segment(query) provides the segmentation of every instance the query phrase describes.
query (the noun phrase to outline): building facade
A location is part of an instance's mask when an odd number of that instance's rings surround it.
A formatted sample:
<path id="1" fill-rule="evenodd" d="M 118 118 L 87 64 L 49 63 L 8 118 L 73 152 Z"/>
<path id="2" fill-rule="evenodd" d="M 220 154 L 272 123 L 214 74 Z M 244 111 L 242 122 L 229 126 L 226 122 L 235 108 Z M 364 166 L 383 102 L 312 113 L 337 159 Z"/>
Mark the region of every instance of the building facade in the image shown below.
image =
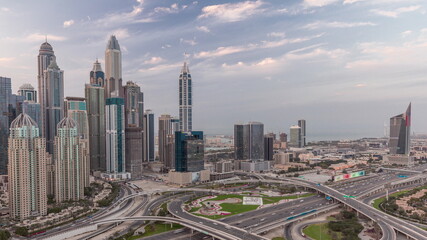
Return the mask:
<path id="1" fill-rule="evenodd" d="M 105 98 L 123 98 L 122 75 L 122 58 L 121 53 L 120 46 L 115 36 L 113 34 L 109 40 L 107 44 L 105 55 Z"/>
<path id="2" fill-rule="evenodd" d="M 234 138 L 235 160 L 264 160 L 264 124 L 257 122 L 250 122 L 246 124 L 235 124 L 234 129 Z"/>
<path id="3" fill-rule="evenodd" d="M 306 145 L 306 120 L 301 119 L 303 120 L 298 120 L 298 125 L 301 129 L 300 133 L 301 137 L 300 135 L 301 143 L 301 147 L 305 147 Z"/>
<path id="4" fill-rule="evenodd" d="M 85 86 L 85 96 L 87 105 L 88 125 L 89 135 L 90 157 L 90 171 L 106 171 L 106 144 L 105 139 L 106 135 L 105 120 L 105 99 L 104 94 L 105 90 L 102 86 L 87 84 Z"/>
<path id="5" fill-rule="evenodd" d="M 179 77 L 179 113 L 180 131 L 185 132 L 192 132 L 192 121 L 193 123 L 192 114 L 192 103 L 193 105 L 192 98 L 192 78 L 188 66 L 185 61 Z"/>
<path id="6" fill-rule="evenodd" d="M 129 80 L 124 87 L 125 100 L 126 122 L 126 127 L 143 127 L 144 105 L 143 98 L 143 94 L 139 86 L 135 83 Z"/>
<path id="7" fill-rule="evenodd" d="M 155 161 L 155 152 L 154 131 L 154 114 L 151 110 L 147 109 L 144 114 L 144 130 L 143 128 L 144 134 L 144 147 L 143 151 L 144 155 L 144 162 L 151 162 Z"/>
<path id="8" fill-rule="evenodd" d="M 290 127 L 290 146 L 293 147 L 299 148 L 302 147 L 301 136 L 301 127 L 300 127 L 296 125 Z"/>
<path id="9" fill-rule="evenodd" d="M 204 168 L 204 148 L 203 131 L 193 131 L 191 132 L 175 132 L 175 172 L 201 172 Z"/>
<path id="10" fill-rule="evenodd" d="M 47 184 L 46 167 L 49 155 L 46 151 L 46 144 L 45 139 L 40 137 L 37 123 L 26 114 L 21 114 L 10 124 L 10 133 L 9 140 L 8 157 L 10 161 L 8 166 L 9 172 L 9 198 L 10 218 L 21 220 L 34 216 L 47 215 Z"/>
<path id="11" fill-rule="evenodd" d="M 132 179 L 139 179 L 142 177 L 143 167 L 143 147 L 142 149 L 141 144 L 143 137 L 143 129 L 139 127 L 127 127 L 125 130 L 125 149 L 126 149 L 125 153 L 126 159 L 125 163 L 126 167 L 126 172 L 130 173 Z"/>
<path id="12" fill-rule="evenodd" d="M 0 175 L 4 175 L 7 174 L 8 154 L 8 147 L 9 125 L 10 121 L 9 120 L 9 105 L 11 93 L 12 92 L 11 87 L 11 79 L 6 77 L 0 77 Z"/>
<path id="13" fill-rule="evenodd" d="M 389 144 L 390 154 L 394 154 L 407 155 L 409 156 L 410 152 L 410 144 L 411 140 L 410 136 L 411 118 L 411 105 L 410 103 L 406 111 L 406 112 L 390 118 L 390 135 Z"/>
<path id="14" fill-rule="evenodd" d="M 159 159 L 162 164 L 163 162 L 165 169 L 171 169 L 175 167 L 175 157 L 174 136 L 176 131 L 179 131 L 179 119 L 174 118 L 169 115 L 161 115 L 159 118 L 159 125 L 158 130 L 159 128 L 158 137 L 159 145 L 158 143 Z"/>
<path id="15" fill-rule="evenodd" d="M 77 201 L 84 198 L 84 187 L 88 185 L 89 174 L 87 161 L 87 157 L 83 151 L 83 148 L 87 148 L 86 143 L 81 143 L 81 137 L 79 134 L 78 124 L 72 117 L 68 116 L 59 122 L 57 126 L 57 135 L 55 138 L 55 150 L 54 154 L 55 162 L 55 199 L 58 203 L 66 201 Z"/>
<path id="16" fill-rule="evenodd" d="M 274 136 L 270 134 L 266 134 L 264 137 L 264 160 L 269 161 L 273 160 L 274 151 L 273 150 L 274 140 Z"/>
<path id="17" fill-rule="evenodd" d="M 126 178 L 130 178 L 129 174 L 126 173 L 125 152 L 125 121 L 124 98 L 108 98 L 106 102 L 105 112 L 106 120 L 106 177 L 114 179 L 120 178 L 121 179 Z"/>

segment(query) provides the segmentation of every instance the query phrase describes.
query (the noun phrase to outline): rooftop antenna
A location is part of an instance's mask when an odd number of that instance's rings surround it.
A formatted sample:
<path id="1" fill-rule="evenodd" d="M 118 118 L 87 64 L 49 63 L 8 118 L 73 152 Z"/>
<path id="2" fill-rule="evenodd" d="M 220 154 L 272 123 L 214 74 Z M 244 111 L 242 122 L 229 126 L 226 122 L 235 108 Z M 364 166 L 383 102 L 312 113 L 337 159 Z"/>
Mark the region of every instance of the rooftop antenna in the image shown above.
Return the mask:
<path id="1" fill-rule="evenodd" d="M 47 33 L 45 36 L 45 41 L 47 44 Z"/>

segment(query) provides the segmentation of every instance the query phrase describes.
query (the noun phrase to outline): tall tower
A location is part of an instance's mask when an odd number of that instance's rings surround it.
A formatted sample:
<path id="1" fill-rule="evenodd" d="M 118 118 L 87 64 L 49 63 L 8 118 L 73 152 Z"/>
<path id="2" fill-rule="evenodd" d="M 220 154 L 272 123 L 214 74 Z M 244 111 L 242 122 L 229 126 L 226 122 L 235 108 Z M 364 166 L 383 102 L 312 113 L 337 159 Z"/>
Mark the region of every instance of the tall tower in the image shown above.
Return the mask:
<path id="1" fill-rule="evenodd" d="M 105 96 L 107 98 L 123 98 L 122 79 L 122 71 L 121 56 L 121 52 L 119 44 L 115 36 L 113 34 L 109 40 L 106 48 L 105 57 L 105 87 L 106 91 Z"/>
<path id="2" fill-rule="evenodd" d="M 389 142 L 390 154 L 394 154 L 407 155 L 409 156 L 410 152 L 410 137 L 411 115 L 411 103 L 410 103 L 405 113 L 390 118 L 390 138 Z"/>
<path id="3" fill-rule="evenodd" d="M 105 113 L 106 119 L 106 173 L 105 177 L 109 178 L 118 179 L 125 179 L 131 177 L 126 173 L 125 164 L 125 123 L 124 98 L 108 98 L 106 101 Z"/>
<path id="4" fill-rule="evenodd" d="M 22 112 L 27 114 L 40 126 L 42 125 L 41 120 L 41 107 L 39 103 L 37 103 L 37 92 L 32 85 L 27 83 L 28 84 L 24 84 L 19 88 L 18 95 L 22 96 L 25 98 L 23 103 L 22 104 L 21 108 Z"/>
<path id="5" fill-rule="evenodd" d="M 190 72 L 188 66 L 185 61 L 179 77 L 179 111 L 180 127 L 180 131 L 185 132 L 192 132 L 192 80 Z"/>
<path id="6" fill-rule="evenodd" d="M 299 125 L 293 125 L 295 126 L 291 126 L 290 131 L 290 145 L 293 147 L 300 148 L 302 144 L 301 139 L 301 127 L 297 126 Z"/>
<path id="7" fill-rule="evenodd" d="M 50 65 L 52 61 L 55 61 L 56 57 L 55 57 L 53 49 L 51 45 L 46 41 L 41 46 L 39 50 L 38 61 L 38 80 L 39 98 L 39 102 L 41 105 L 42 118 L 41 119 L 42 124 L 40 127 L 42 137 L 46 138 L 45 132 L 46 120 L 45 121 L 46 116 L 45 115 L 48 96 L 47 95 L 49 91 L 46 84 L 46 72 L 45 72 Z"/>
<path id="8" fill-rule="evenodd" d="M 83 150 L 85 147 L 85 143 L 81 143 L 80 140 L 77 122 L 70 117 L 66 117 L 57 124 L 57 135 L 55 138 L 55 150 L 54 154 L 55 162 L 55 173 L 56 177 L 55 192 L 55 198 L 58 203 L 71 200 L 73 201 L 77 201 L 84 198 L 84 188 L 89 176 L 87 169 L 87 159 L 84 155 Z"/>
<path id="9" fill-rule="evenodd" d="M 250 122 L 246 124 L 235 124 L 234 129 L 234 138 L 235 160 L 264 160 L 264 125 L 259 122 Z"/>
<path id="10" fill-rule="evenodd" d="M 9 130 L 9 105 L 11 93 L 11 79 L 6 77 L 0 77 L 0 175 L 3 175 L 7 174 L 7 169 L 8 159 L 7 155 Z"/>
<path id="11" fill-rule="evenodd" d="M 194 131 L 192 132 L 176 132 L 175 137 L 175 172 L 196 172 L 200 171 L 204 169 L 204 148 L 203 131 Z"/>
<path id="12" fill-rule="evenodd" d="M 174 140 L 175 131 L 179 131 L 179 120 L 168 115 L 162 115 L 159 117 L 158 134 L 158 139 L 159 143 L 158 145 L 159 159 L 161 163 L 163 163 L 165 168 L 169 169 L 174 168 L 175 164 Z"/>
<path id="13" fill-rule="evenodd" d="M 126 85 L 124 87 L 125 101 L 126 121 L 126 127 L 143 127 L 144 104 L 143 101 L 143 93 L 141 92 L 141 88 L 135 83 L 131 81 L 128 81 Z"/>
<path id="14" fill-rule="evenodd" d="M 106 145 L 105 140 L 105 99 L 104 78 L 104 74 L 98 61 L 94 63 L 93 69 L 90 73 L 90 84 L 85 84 L 85 95 L 87 107 L 89 134 L 90 156 L 90 171 L 106 171 L 106 153 L 105 149 Z"/>
<path id="15" fill-rule="evenodd" d="M 98 61 L 98 59 L 96 59 L 95 63 L 94 63 L 92 71 L 90 73 L 90 84 L 94 86 L 97 86 L 104 87 L 105 83 L 105 78 L 104 73 L 102 70 L 101 64 Z"/>
<path id="16" fill-rule="evenodd" d="M 154 131 L 154 114 L 151 110 L 147 109 L 144 114 L 144 162 L 151 162 L 155 160 Z"/>
<path id="17" fill-rule="evenodd" d="M 56 135 L 56 127 L 59 122 L 63 119 L 64 115 L 64 80 L 63 76 L 64 72 L 59 68 L 54 57 L 43 74 L 43 84 L 44 88 L 42 89 L 43 93 L 39 94 L 42 98 L 41 104 L 42 108 L 42 122 L 44 129 L 44 134 L 41 135 L 46 138 L 47 146 L 47 151 L 53 155 L 53 151 L 54 139 Z"/>
<path id="18" fill-rule="evenodd" d="M 47 186 L 46 165 L 49 157 L 45 150 L 46 146 L 45 139 L 39 137 L 39 129 L 35 121 L 26 114 L 22 113 L 10 124 L 10 130 L 8 156 L 10 161 L 8 166 L 9 172 L 9 198 L 10 216 L 15 219 L 23 220 L 32 216 L 43 215 L 47 215 Z"/>
<path id="19" fill-rule="evenodd" d="M 303 120 L 298 120 L 298 125 L 301 129 L 300 134 L 301 135 L 300 138 L 301 142 L 300 147 L 302 147 L 306 146 L 306 120 L 301 119 Z"/>

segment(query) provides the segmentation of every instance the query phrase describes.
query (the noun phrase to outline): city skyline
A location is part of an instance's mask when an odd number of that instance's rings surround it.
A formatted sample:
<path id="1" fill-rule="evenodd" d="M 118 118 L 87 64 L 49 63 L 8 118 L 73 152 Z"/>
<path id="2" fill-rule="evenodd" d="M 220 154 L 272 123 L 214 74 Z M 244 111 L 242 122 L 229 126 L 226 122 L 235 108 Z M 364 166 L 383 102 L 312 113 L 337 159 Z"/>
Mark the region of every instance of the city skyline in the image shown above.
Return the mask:
<path id="1" fill-rule="evenodd" d="M 413 131 L 418 132 L 427 132 L 427 124 L 422 121 L 427 114 L 421 111 L 427 104 L 422 92 L 426 71 L 422 64 L 425 60 L 426 53 L 427 31 L 420 20 L 425 16 L 426 4 L 421 1 L 310 1 L 285 2 L 277 1 L 206 1 L 200 2 L 186 1 L 176 2 L 130 1 L 112 2 L 108 4 L 90 3 L 100 7 L 96 14 L 89 6 L 78 11 L 73 11 L 79 4 L 68 6 L 73 14 L 55 15 L 50 18 L 36 18 L 32 21 L 18 19 L 24 14 L 29 18 L 40 8 L 56 9 L 60 6 L 55 3 L 27 4 L 12 3 L 2 4 L 0 17 L 5 34 L 0 40 L 3 54 L 0 61 L 2 76 L 11 78 L 14 94 L 24 82 L 37 87 L 37 67 L 34 63 L 40 44 L 47 38 L 54 48 L 58 64 L 64 72 L 65 96 L 83 96 L 87 75 L 97 57 L 104 67 L 103 50 L 110 35 L 115 33 L 123 51 L 123 82 L 133 81 L 139 85 L 144 93 L 147 109 L 153 109 L 159 116 L 164 113 L 179 116 L 176 101 L 178 97 L 176 77 L 184 61 L 188 61 L 195 81 L 194 129 L 202 129 L 209 134 L 232 134 L 234 123 L 241 121 L 261 121 L 266 125 L 266 132 L 286 132 L 297 119 L 303 118 L 310 122 L 310 133 L 307 137 L 308 141 L 319 139 L 339 139 L 382 136 L 383 124 L 394 113 L 412 101 L 414 106 Z M 267 23 L 269 25 L 256 33 L 251 30 Z M 207 6 L 216 5 L 217 12 L 211 12 Z M 11 21 L 17 22 L 13 28 L 5 24 Z M 238 12 L 245 5 L 249 11 Z M 22 26 L 23 21 L 28 22 L 28 26 Z M 314 71 L 302 71 L 308 67 Z M 226 116 L 219 118 L 225 110 Z M 221 98 L 211 101 L 220 94 Z"/>

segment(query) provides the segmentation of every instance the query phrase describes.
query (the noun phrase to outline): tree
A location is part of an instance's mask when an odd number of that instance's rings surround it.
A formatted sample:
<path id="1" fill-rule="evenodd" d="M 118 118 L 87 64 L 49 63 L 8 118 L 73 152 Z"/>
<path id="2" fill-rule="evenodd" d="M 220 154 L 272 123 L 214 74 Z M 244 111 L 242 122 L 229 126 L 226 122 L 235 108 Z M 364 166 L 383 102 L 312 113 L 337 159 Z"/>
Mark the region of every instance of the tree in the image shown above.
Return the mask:
<path id="1" fill-rule="evenodd" d="M 15 234 L 26 237 L 27 235 L 28 237 L 29 232 L 28 234 L 28 229 L 25 227 L 19 227 L 15 230 Z"/>
<path id="2" fill-rule="evenodd" d="M 11 235 L 9 231 L 5 230 L 0 230 L 0 240 L 6 240 L 10 239 Z"/>

